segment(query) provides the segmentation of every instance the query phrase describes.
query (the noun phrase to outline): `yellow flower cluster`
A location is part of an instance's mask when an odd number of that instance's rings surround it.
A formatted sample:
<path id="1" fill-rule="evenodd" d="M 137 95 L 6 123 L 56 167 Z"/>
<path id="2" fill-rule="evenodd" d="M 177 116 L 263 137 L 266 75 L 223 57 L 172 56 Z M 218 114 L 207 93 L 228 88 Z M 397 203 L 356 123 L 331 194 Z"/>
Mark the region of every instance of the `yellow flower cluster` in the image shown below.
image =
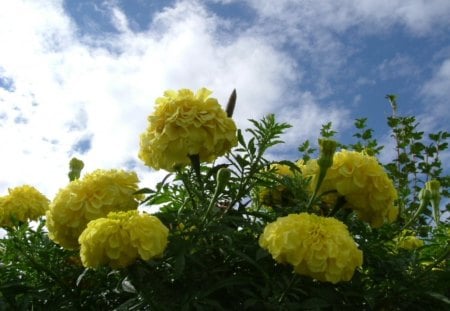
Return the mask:
<path id="1" fill-rule="evenodd" d="M 138 203 L 133 193 L 138 190 L 138 178 L 135 172 L 128 172 L 121 170 L 97 170 L 88 174 L 81 179 L 77 179 L 69 183 L 67 187 L 60 190 L 50 205 L 50 209 L 47 213 L 47 225 L 49 232 L 49 237 L 54 241 L 64 247 L 70 249 L 75 249 L 79 248 L 78 237 L 85 228 L 89 221 L 105 216 L 112 211 L 124 211 L 137 209 Z"/>
<path id="2" fill-rule="evenodd" d="M 262 204 L 269 206 L 280 205 L 283 201 L 283 197 L 288 194 L 286 192 L 286 187 L 282 185 L 278 185 L 272 188 L 267 188 L 265 187 L 260 190 L 258 195 L 260 200 Z M 292 177 L 294 174 L 288 165 L 276 164 L 272 164 L 270 167 L 274 172 L 281 177 Z"/>
<path id="3" fill-rule="evenodd" d="M 26 222 L 30 220 L 35 220 L 41 216 L 43 216 L 48 208 L 49 204 L 49 200 L 45 196 L 32 186 L 26 185 L 13 188 L 8 190 L 9 194 L 0 198 L 0 227 L 10 227 L 14 225 L 14 222 Z"/>
<path id="4" fill-rule="evenodd" d="M 414 250 L 414 249 L 422 247 L 424 245 L 424 241 L 411 234 L 413 233 L 407 230 L 405 230 L 401 233 L 400 237 L 397 239 L 397 247 L 402 249 L 409 250 Z"/>
<path id="5" fill-rule="evenodd" d="M 210 162 L 223 155 L 237 144 L 236 126 L 233 120 L 229 118 L 215 98 L 208 98 L 212 91 L 202 88 L 195 94 L 190 89 L 182 89 L 178 91 L 166 91 L 163 97 L 157 98 L 155 112 L 148 117 L 149 124 L 147 130 L 141 134 L 139 157 L 149 167 L 171 171 L 190 163 L 189 156 L 198 155 L 201 162 Z"/>
<path id="6" fill-rule="evenodd" d="M 137 210 L 125 212 L 110 212 L 106 218 L 101 218 L 91 221 L 79 237 L 81 259 L 84 266 L 93 268 L 108 265 L 112 268 L 122 268 L 130 265 L 138 258 L 145 260 L 161 256 L 166 248 L 168 241 L 168 228 L 164 226 L 160 220 L 154 216 L 147 214 L 140 214 Z"/>
<path id="7" fill-rule="evenodd" d="M 342 281 L 349 281 L 352 277 L 356 268 L 362 265 L 363 255 L 350 235 L 345 224 L 334 218 L 321 217 L 313 214 L 301 213 L 299 214 L 291 214 L 285 217 L 281 217 L 266 226 L 262 235 L 260 236 L 259 243 L 262 248 L 267 249 L 274 259 L 280 263 L 288 263 L 293 265 L 296 273 L 309 276 L 321 281 L 336 283 Z"/>
<path id="8" fill-rule="evenodd" d="M 331 191 L 337 191 L 338 195 L 345 197 L 347 203 L 346 207 L 357 211 L 359 218 L 364 221 L 369 222 L 372 227 L 379 227 L 385 222 L 392 222 L 398 217 L 398 210 L 394 203 L 397 198 L 397 193 L 394 187 L 393 183 L 375 157 L 360 152 L 343 150 L 334 154 L 333 165 L 329 168 L 320 188 L 320 193 Z M 299 165 L 302 171 L 305 176 L 312 176 L 311 186 L 314 188 L 317 182 L 319 171 L 319 167 L 316 160 L 310 160 L 308 163 Z"/>

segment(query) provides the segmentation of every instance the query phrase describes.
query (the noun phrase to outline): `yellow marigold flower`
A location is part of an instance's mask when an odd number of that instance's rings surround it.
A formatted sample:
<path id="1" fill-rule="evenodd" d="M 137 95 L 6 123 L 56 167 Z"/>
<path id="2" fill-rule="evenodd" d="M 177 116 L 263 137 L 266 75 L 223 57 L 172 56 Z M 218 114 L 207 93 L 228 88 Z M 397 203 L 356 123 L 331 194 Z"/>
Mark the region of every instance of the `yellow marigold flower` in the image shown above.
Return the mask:
<path id="1" fill-rule="evenodd" d="M 412 231 L 408 230 L 403 230 L 399 237 L 395 239 L 397 243 L 397 247 L 402 249 L 409 250 L 413 250 L 417 248 L 421 247 L 424 245 L 424 241 L 420 239 L 413 235 L 414 234 Z"/>
<path id="2" fill-rule="evenodd" d="M 333 165 L 329 168 L 320 188 L 320 193 L 331 191 L 336 191 L 340 196 L 344 196 L 347 202 L 346 207 L 357 211 L 359 218 L 364 221 L 369 222 L 372 227 L 379 227 L 385 222 L 392 222 L 398 217 L 398 210 L 394 203 L 397 198 L 397 193 L 394 187 L 393 183 L 375 157 L 362 153 L 354 151 L 343 150 L 335 153 L 333 160 Z M 310 160 L 307 164 L 299 163 L 303 175 L 312 177 L 311 187 L 314 188 L 318 180 L 319 167 L 316 160 Z"/>
<path id="3" fill-rule="evenodd" d="M 166 248 L 168 241 L 168 228 L 164 226 L 160 220 L 154 216 L 147 214 L 140 214 L 137 210 L 125 212 L 110 212 L 106 218 L 101 218 L 91 221 L 79 237 L 81 259 L 84 266 L 94 268 L 107 265 L 113 268 L 122 268 L 130 265 L 138 258 L 145 260 L 161 256 Z"/>
<path id="4" fill-rule="evenodd" d="M 408 250 L 412 250 L 423 246 L 424 244 L 423 240 L 420 239 L 414 236 L 409 236 L 405 237 L 398 242 L 398 247 L 401 248 Z"/>
<path id="5" fill-rule="evenodd" d="M 236 126 L 233 120 L 229 118 L 216 99 L 208 97 L 212 92 L 202 87 L 195 95 L 190 89 L 182 89 L 178 91 L 169 90 L 165 92 L 163 97 L 157 99 L 154 113 L 148 117 L 149 124 L 147 130 L 141 134 L 139 157 L 146 165 L 156 169 L 164 169 L 172 172 L 178 167 L 190 164 L 189 155 L 198 155 L 201 162 L 210 162 L 223 155 L 237 144 Z"/>
<path id="6" fill-rule="evenodd" d="M 285 186 L 281 185 L 276 186 L 271 188 L 264 188 L 266 187 L 260 189 L 258 195 L 260 200 L 262 204 L 269 206 L 279 205 L 283 203 L 283 198 L 289 195 L 286 190 L 287 190 Z M 293 177 L 294 173 L 293 172 L 288 165 L 278 164 L 271 164 L 269 169 L 272 169 L 274 173 L 281 177 Z"/>
<path id="7" fill-rule="evenodd" d="M 47 213 L 47 225 L 49 232 L 49 237 L 54 241 L 64 247 L 70 249 L 75 249 L 79 247 L 78 238 L 81 233 L 85 228 L 89 221 L 105 216 L 112 211 L 124 211 L 137 209 L 138 203 L 133 193 L 138 190 L 138 178 L 136 173 L 119 170 L 97 170 L 88 174 L 81 179 L 75 180 L 69 183 L 67 187 L 60 190 L 50 205 L 50 209 Z"/>
<path id="8" fill-rule="evenodd" d="M 44 215 L 49 205 L 49 200 L 34 187 L 27 185 L 8 189 L 9 194 L 0 198 L 0 226 L 5 227 L 13 226 L 15 221 L 22 222 L 26 222 L 30 220 L 35 220 Z"/>
<path id="9" fill-rule="evenodd" d="M 288 263 L 293 265 L 296 273 L 309 276 L 321 281 L 336 283 L 342 281 L 349 281 L 353 276 L 355 268 L 362 265 L 363 257 L 362 252 L 357 247 L 356 243 L 350 235 L 345 224 L 334 218 L 321 217 L 313 214 L 301 213 L 278 218 L 275 222 L 271 223 L 266 226 L 262 235 L 260 236 L 259 243 L 262 248 L 267 249 L 274 259 L 280 263 Z"/>

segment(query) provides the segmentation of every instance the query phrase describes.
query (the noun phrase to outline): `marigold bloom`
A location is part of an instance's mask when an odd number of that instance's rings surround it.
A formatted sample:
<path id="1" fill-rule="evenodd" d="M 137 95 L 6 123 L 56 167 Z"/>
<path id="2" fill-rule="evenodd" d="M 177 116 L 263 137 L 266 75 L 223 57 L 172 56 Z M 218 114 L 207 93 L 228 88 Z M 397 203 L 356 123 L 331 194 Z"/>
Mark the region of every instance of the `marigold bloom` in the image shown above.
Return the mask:
<path id="1" fill-rule="evenodd" d="M 287 190 L 284 185 L 277 185 L 271 188 L 267 188 L 265 187 L 260 189 L 258 195 L 260 200 L 262 204 L 269 206 L 279 205 L 282 204 L 284 198 L 289 195 Z M 273 164 L 269 167 L 280 177 L 292 177 L 295 175 L 288 165 L 278 164 Z"/>
<path id="2" fill-rule="evenodd" d="M 411 234 L 413 234 L 412 232 L 408 230 L 404 230 L 401 234 L 399 238 L 396 239 L 397 243 L 397 247 L 402 249 L 409 250 L 413 250 L 417 248 L 421 247 L 424 245 L 424 241 Z"/>
<path id="3" fill-rule="evenodd" d="M 361 266 L 363 258 L 362 253 L 357 247 L 356 243 L 350 235 L 345 224 L 334 218 L 321 217 L 313 214 L 301 213 L 278 218 L 275 222 L 271 223 L 266 226 L 262 235 L 260 236 L 259 243 L 261 247 L 268 250 L 276 261 L 280 263 L 288 263 L 293 265 L 296 273 L 309 276 L 319 280 L 334 283 L 342 281 L 349 281 L 352 277 L 356 267 Z"/>
<path id="4" fill-rule="evenodd" d="M 47 216 L 47 225 L 49 232 L 49 237 L 54 241 L 64 247 L 70 249 L 75 249 L 79 247 L 78 238 L 81 233 L 85 228 L 88 222 L 95 219 L 106 216 L 110 211 L 123 211 L 137 209 L 138 203 L 133 193 L 138 190 L 138 178 L 136 173 L 119 170 L 97 170 L 88 174 L 81 179 L 75 180 L 69 183 L 67 187 L 60 190 L 51 204 Z"/>
<path id="5" fill-rule="evenodd" d="M 178 91 L 169 90 L 165 92 L 163 97 L 157 99 L 154 113 L 148 117 L 149 124 L 147 130 L 141 134 L 139 157 L 147 166 L 157 169 L 164 169 L 172 172 L 178 167 L 190 164 L 190 155 L 198 155 L 201 162 L 210 162 L 223 155 L 237 144 L 236 126 L 233 120 L 229 118 L 215 98 L 208 98 L 212 91 L 202 88 L 195 95 L 190 89 L 182 89 Z"/>
<path id="6" fill-rule="evenodd" d="M 9 194 L 0 198 L 0 226 L 5 227 L 9 227 L 14 225 L 14 221 L 22 222 L 26 222 L 30 220 L 35 220 L 44 215 L 49 205 L 49 200 L 34 187 L 27 185 L 8 189 Z"/>
<path id="7" fill-rule="evenodd" d="M 337 191 L 340 196 L 344 196 L 347 202 L 346 207 L 355 210 L 361 220 L 369 222 L 372 227 L 379 227 L 385 222 L 392 222 L 398 217 L 398 210 L 394 203 L 397 198 L 397 193 L 394 187 L 393 183 L 375 157 L 354 151 L 343 150 L 335 153 L 333 160 L 333 165 L 329 168 L 320 188 L 319 192 Z M 307 164 L 298 163 L 304 175 L 312 177 L 311 187 L 315 187 L 318 178 L 319 168 L 316 160 L 310 160 Z"/>
<path id="8" fill-rule="evenodd" d="M 168 241 L 168 228 L 164 226 L 160 220 L 154 216 L 147 214 L 140 214 L 137 210 L 125 212 L 110 212 L 106 218 L 101 218 L 91 221 L 79 237 L 81 259 L 84 266 L 89 267 L 96 268 L 101 266 L 108 265 L 113 268 L 122 268 L 130 265 L 138 258 L 145 260 L 161 256 L 166 248 Z"/>

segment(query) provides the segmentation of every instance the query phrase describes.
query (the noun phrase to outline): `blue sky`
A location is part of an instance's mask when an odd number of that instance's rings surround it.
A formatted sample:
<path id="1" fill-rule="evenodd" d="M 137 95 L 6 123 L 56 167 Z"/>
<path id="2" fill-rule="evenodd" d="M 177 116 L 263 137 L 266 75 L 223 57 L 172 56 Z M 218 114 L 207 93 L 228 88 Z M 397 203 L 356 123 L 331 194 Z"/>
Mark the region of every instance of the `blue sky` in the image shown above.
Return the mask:
<path id="1" fill-rule="evenodd" d="M 342 140 L 348 143 L 354 118 L 367 117 L 379 140 L 392 147 L 385 121 L 391 109 L 384 96 L 392 92 L 399 96 L 400 114 L 415 114 L 425 131 L 448 130 L 450 87 L 450 0 L 325 0 L 321 1 L 283 0 L 212 0 L 156 1 L 134 0 L 99 1 L 79 0 L 43 0 L 39 1 L 3 0 L 0 4 L 0 106 L 0 194 L 6 194 L 7 188 L 27 183 L 34 185 L 50 197 L 67 182 L 67 163 L 74 155 L 84 160 L 87 172 L 99 168 L 124 168 L 137 170 L 144 185 L 156 183 L 165 172 L 153 172 L 143 166 L 137 158 L 139 134 L 146 128 L 146 116 L 152 111 L 154 100 L 167 89 L 208 87 L 224 106 L 232 89 L 237 88 L 238 100 L 235 117 L 239 127 L 244 128 L 249 125 L 247 120 L 275 112 L 281 120 L 295 125 L 284 137 L 286 145 L 271 156 L 295 159 L 297 146 L 306 139 L 316 140 L 321 124 L 332 121 Z M 383 156 L 387 160 L 392 154 L 388 147 Z"/>

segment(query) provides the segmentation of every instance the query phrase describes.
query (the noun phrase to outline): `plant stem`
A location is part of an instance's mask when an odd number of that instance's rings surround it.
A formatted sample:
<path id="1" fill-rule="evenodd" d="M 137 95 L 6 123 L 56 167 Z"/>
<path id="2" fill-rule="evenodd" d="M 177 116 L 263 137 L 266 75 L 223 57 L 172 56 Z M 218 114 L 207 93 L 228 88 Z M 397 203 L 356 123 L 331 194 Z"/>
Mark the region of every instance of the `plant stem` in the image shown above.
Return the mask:
<path id="1" fill-rule="evenodd" d="M 281 303 L 284 299 L 287 293 L 290 289 L 294 283 L 296 276 L 296 274 L 293 274 L 290 281 L 287 286 L 283 292 L 280 296 L 278 300 L 278 303 Z"/>

